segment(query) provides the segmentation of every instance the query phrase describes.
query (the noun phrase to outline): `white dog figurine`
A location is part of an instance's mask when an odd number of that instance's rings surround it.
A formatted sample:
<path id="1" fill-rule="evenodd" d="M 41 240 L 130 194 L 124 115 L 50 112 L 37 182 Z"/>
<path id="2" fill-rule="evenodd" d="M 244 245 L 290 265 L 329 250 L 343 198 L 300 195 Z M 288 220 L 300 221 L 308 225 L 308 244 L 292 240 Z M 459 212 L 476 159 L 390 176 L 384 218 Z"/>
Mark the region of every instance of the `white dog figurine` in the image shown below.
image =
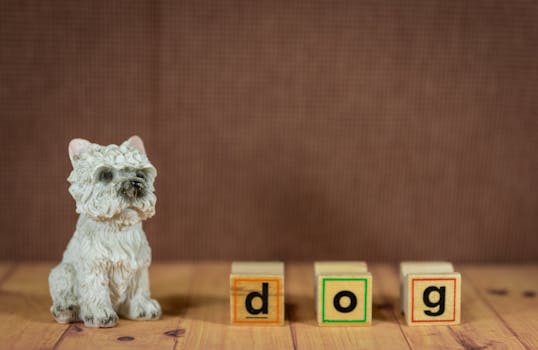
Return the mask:
<path id="1" fill-rule="evenodd" d="M 81 321 L 88 327 L 112 327 L 118 322 L 118 315 L 132 320 L 147 320 L 158 319 L 161 315 L 161 308 L 158 302 L 150 297 L 148 270 L 151 260 L 151 251 L 140 222 L 154 215 L 156 199 L 153 186 L 156 170 L 147 158 L 142 140 L 136 135 L 120 145 L 101 146 L 82 139 L 73 139 L 69 145 L 69 155 L 74 168 L 67 180 L 71 183 L 69 191 L 76 201 L 76 211 L 80 214 L 75 232 L 64 253 L 62 262 L 51 271 L 49 278 L 50 290 L 53 302 L 51 312 L 58 323 Z"/>

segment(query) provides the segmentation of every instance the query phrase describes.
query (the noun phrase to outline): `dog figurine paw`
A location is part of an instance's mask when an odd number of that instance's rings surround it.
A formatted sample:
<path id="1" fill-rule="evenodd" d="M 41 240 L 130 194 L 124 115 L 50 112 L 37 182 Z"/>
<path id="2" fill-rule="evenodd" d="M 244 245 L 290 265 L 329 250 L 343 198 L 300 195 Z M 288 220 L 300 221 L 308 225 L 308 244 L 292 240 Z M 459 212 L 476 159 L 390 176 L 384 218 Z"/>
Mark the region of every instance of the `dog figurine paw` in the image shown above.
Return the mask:
<path id="1" fill-rule="evenodd" d="M 151 250 L 142 227 L 142 221 L 155 215 L 156 197 L 154 193 L 154 180 L 157 174 L 155 167 L 148 161 L 142 140 L 136 135 L 119 145 L 100 146 L 83 139 L 72 139 L 68 148 L 73 170 L 68 178 L 70 184 L 69 191 L 76 202 L 76 210 L 79 216 L 75 232 L 64 253 L 62 262 L 51 271 L 49 278 L 50 291 L 53 303 L 50 310 L 57 322 L 62 323 L 81 321 L 88 327 L 114 327 L 118 321 L 118 316 L 135 320 L 151 320 L 161 318 L 160 304 L 150 296 L 148 269 L 151 262 Z"/>

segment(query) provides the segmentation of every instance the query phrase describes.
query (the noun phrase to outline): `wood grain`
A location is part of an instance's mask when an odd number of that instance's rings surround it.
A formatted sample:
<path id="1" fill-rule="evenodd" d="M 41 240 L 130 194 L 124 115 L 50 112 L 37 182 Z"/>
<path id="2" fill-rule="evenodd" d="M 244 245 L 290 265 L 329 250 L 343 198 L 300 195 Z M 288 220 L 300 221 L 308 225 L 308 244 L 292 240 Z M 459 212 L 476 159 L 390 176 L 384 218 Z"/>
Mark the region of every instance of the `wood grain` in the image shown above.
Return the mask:
<path id="1" fill-rule="evenodd" d="M 20 349 L 93 349 L 97 348 L 170 349 L 313 349 L 317 348 L 390 349 L 531 349 L 538 348 L 538 281 L 538 265 L 512 266 L 457 266 L 456 271 L 462 272 L 462 324 L 455 326 L 407 327 L 399 310 L 399 278 L 396 265 L 370 264 L 369 268 L 373 276 L 373 322 L 371 327 L 319 327 L 316 322 L 314 295 L 314 272 L 312 263 L 292 263 L 286 265 L 286 323 L 283 327 L 235 326 L 229 324 L 228 278 L 230 271 L 230 263 L 206 263 L 154 264 L 151 269 L 152 294 L 159 300 L 163 308 L 164 317 L 157 321 L 139 322 L 120 319 L 118 326 L 110 329 L 87 329 L 81 324 L 61 325 L 56 323 L 49 313 L 50 301 L 47 278 L 53 264 L 20 264 L 0 263 L 0 347 Z"/>
<path id="2" fill-rule="evenodd" d="M 467 349 L 494 348 L 522 349 L 524 348 L 520 341 L 515 337 L 500 319 L 496 317 L 495 313 L 481 298 L 467 279 L 463 278 L 461 286 L 462 310 L 462 320 L 460 325 L 454 326 L 450 326 L 449 328 L 458 343 Z"/>
<path id="3" fill-rule="evenodd" d="M 475 289 L 481 299 L 493 310 L 495 314 L 510 332 L 528 349 L 538 349 L 538 265 L 525 265 L 517 266 L 512 266 L 463 266 L 461 270 L 465 278 Z"/>
<path id="4" fill-rule="evenodd" d="M 49 312 L 51 304 L 48 286 L 48 274 L 54 264 L 21 264 L 16 266 L 9 273 L 0 288 L 0 345 L 15 349 L 53 348 L 69 326 L 56 323 Z"/>

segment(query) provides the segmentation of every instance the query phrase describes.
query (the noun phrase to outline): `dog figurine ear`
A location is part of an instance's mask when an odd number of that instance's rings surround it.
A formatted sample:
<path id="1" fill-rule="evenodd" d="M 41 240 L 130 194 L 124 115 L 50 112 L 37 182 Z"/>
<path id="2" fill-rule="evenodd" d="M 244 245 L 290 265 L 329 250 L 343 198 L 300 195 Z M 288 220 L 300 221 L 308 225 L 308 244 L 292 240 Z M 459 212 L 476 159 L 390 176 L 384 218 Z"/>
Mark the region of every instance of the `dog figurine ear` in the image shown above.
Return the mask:
<path id="1" fill-rule="evenodd" d="M 142 140 L 139 136 L 135 135 L 131 137 L 126 141 L 122 144 L 130 146 L 136 149 L 145 155 L 146 153 L 144 145 Z"/>
<path id="2" fill-rule="evenodd" d="M 74 166 L 75 161 L 79 159 L 80 155 L 89 147 L 91 143 L 87 140 L 79 138 L 78 138 L 71 140 L 68 147 L 69 155 L 71 161 Z"/>

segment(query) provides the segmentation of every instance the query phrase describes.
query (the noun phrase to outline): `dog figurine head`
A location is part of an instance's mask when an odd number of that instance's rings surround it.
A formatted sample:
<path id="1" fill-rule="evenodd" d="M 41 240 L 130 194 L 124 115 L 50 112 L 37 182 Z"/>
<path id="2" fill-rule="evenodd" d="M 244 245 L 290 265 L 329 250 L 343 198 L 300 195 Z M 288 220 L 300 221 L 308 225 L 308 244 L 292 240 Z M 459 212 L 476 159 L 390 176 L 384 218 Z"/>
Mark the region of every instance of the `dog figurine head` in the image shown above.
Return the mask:
<path id="1" fill-rule="evenodd" d="M 73 166 L 73 170 L 68 178 L 70 184 L 69 191 L 75 200 L 77 213 L 87 216 L 95 221 L 109 221 L 121 227 L 130 226 L 151 217 L 155 214 L 156 197 L 154 193 L 154 179 L 158 173 L 147 157 L 141 137 L 133 136 L 119 146 L 115 145 L 104 146 L 92 143 L 84 139 L 73 139 L 69 145 L 69 156 Z"/>

